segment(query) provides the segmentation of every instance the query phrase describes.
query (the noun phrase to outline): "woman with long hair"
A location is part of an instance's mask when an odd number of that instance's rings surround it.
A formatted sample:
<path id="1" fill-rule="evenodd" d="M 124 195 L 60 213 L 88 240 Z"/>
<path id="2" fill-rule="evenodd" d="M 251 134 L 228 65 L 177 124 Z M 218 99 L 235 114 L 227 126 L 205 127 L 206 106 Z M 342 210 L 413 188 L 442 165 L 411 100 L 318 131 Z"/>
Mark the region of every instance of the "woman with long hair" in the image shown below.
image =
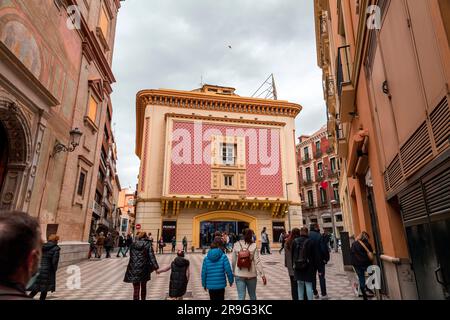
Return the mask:
<path id="1" fill-rule="evenodd" d="M 153 249 L 149 241 L 146 241 L 147 235 L 144 231 L 137 234 L 136 241 L 131 245 L 130 252 L 130 257 L 126 272 L 123 282 L 132 283 L 134 290 L 133 299 L 138 301 L 140 296 L 141 300 L 146 300 L 147 287 L 147 283 L 151 278 L 151 272 L 159 270 L 159 267 Z"/>
<path id="2" fill-rule="evenodd" d="M 285 243 L 285 266 L 288 270 L 289 275 L 290 279 L 292 299 L 294 300 L 298 300 L 298 287 L 297 282 L 295 279 L 292 258 L 292 246 L 293 242 L 295 239 L 300 237 L 300 229 L 296 228 L 294 228 L 290 233 L 290 234 Z"/>
<path id="3" fill-rule="evenodd" d="M 267 282 L 256 244 L 253 240 L 253 231 L 247 228 L 244 232 L 244 239 L 235 243 L 233 248 L 232 263 L 232 267 L 235 278 L 238 295 L 238 300 L 245 300 L 247 290 L 251 300 L 257 300 L 256 296 L 257 276 L 261 277 L 265 286 Z"/>
<path id="4" fill-rule="evenodd" d="M 365 283 L 366 282 L 365 275 L 368 267 L 372 264 L 374 259 L 372 246 L 369 241 L 370 238 L 367 232 L 363 231 L 357 238 L 355 242 L 352 244 L 350 254 L 351 252 L 351 261 L 354 268 L 358 276 L 361 294 L 362 294 L 364 300 L 368 300 L 368 296 L 373 296 L 367 289 Z"/>

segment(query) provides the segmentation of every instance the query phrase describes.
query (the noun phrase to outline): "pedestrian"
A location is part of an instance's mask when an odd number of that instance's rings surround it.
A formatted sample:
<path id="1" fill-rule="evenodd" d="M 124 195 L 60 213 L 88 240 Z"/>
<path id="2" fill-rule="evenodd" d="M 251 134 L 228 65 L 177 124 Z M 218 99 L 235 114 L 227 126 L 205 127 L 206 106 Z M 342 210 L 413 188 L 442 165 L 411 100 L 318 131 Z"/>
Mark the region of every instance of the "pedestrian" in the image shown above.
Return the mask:
<path id="1" fill-rule="evenodd" d="M 185 253 L 182 249 L 177 251 L 177 256 L 170 265 L 165 268 L 162 268 L 157 271 L 157 275 L 158 274 L 171 270 L 170 280 L 169 287 L 169 300 L 183 300 L 183 296 L 185 295 L 190 276 L 190 264 L 189 260 L 185 259 Z"/>
<path id="2" fill-rule="evenodd" d="M 234 278 L 229 261 L 226 255 L 221 248 L 218 248 L 216 243 L 213 243 L 208 253 L 203 261 L 202 270 L 202 285 L 205 291 L 209 291 L 210 300 L 221 301 L 225 300 L 225 289 L 227 285 L 227 277 L 231 288 L 235 279 Z"/>
<path id="3" fill-rule="evenodd" d="M 88 259 L 91 259 L 92 255 L 93 253 L 95 258 L 96 256 L 97 258 L 97 251 L 96 244 L 96 240 L 94 235 L 90 235 L 89 240 L 89 246 Z"/>
<path id="4" fill-rule="evenodd" d="M 159 253 L 159 254 L 163 254 L 163 250 L 166 245 L 162 236 L 161 237 L 158 243 Z"/>
<path id="5" fill-rule="evenodd" d="M 298 294 L 299 300 L 304 300 L 305 296 L 305 288 L 306 290 L 306 295 L 308 300 L 313 300 L 313 279 L 315 276 L 316 266 L 314 242 L 309 240 L 308 234 L 308 230 L 305 226 L 300 229 L 300 236 L 294 240 L 292 248 L 292 259 L 295 279 L 297 280 L 298 288 Z"/>
<path id="6" fill-rule="evenodd" d="M 59 236 L 53 234 L 48 237 L 48 242 L 43 245 L 42 250 L 42 256 L 39 270 L 39 274 L 35 281 L 28 289 L 28 291 L 31 291 L 30 296 L 31 298 L 35 297 L 39 292 L 41 301 L 45 300 L 49 291 L 54 292 L 56 289 L 56 273 L 58 266 L 60 255 L 60 247 L 58 246 Z"/>
<path id="7" fill-rule="evenodd" d="M 126 240 L 123 235 L 121 235 L 119 236 L 118 245 L 118 252 L 116 256 L 116 257 L 120 257 L 121 252 L 122 254 L 122 256 L 125 257 L 127 256 L 125 252 L 126 248 Z"/>
<path id="8" fill-rule="evenodd" d="M 97 258 L 101 259 L 105 242 L 105 237 L 103 232 L 100 232 L 97 238 L 96 243 Z"/>
<path id="9" fill-rule="evenodd" d="M 352 245 L 350 252 L 351 256 L 351 262 L 358 276 L 360 289 L 362 295 L 364 300 L 368 300 L 368 296 L 373 296 L 373 295 L 366 287 L 366 283 L 365 274 L 369 266 L 373 265 L 374 256 L 372 247 L 369 241 L 370 237 L 366 231 L 363 231 Z"/>
<path id="10" fill-rule="evenodd" d="M 151 233 L 149 233 L 148 236 L 148 241 L 149 241 L 151 246 L 153 247 L 153 244 L 154 240 Z"/>
<path id="11" fill-rule="evenodd" d="M 175 253 L 176 249 L 176 238 L 177 237 L 173 236 L 171 241 L 172 247 L 171 252 L 174 253 Z"/>
<path id="12" fill-rule="evenodd" d="M 39 268 L 42 246 L 40 226 L 37 220 L 26 213 L 22 212 L 6 211 L 0 211 L 0 300 L 28 300 L 32 299 L 26 293 L 26 287 L 28 283 L 37 273 Z"/>
<path id="13" fill-rule="evenodd" d="M 279 240 L 279 241 L 281 244 L 281 249 L 280 247 L 279 253 L 281 254 L 282 251 L 285 247 L 286 236 L 286 232 L 283 230 L 280 235 Z"/>
<path id="14" fill-rule="evenodd" d="M 211 248 L 215 247 L 221 249 L 224 253 L 225 251 L 225 246 L 223 238 L 223 235 L 218 231 L 216 231 L 213 236 L 213 243 L 211 244 Z"/>
<path id="15" fill-rule="evenodd" d="M 318 291 L 316 285 L 316 274 L 318 274 L 322 299 L 327 299 L 327 295 L 325 273 L 325 266 L 329 260 L 329 252 L 324 243 L 322 242 L 326 241 L 326 237 L 322 237 L 320 233 L 320 228 L 318 224 L 312 224 L 310 227 L 309 238 L 313 243 L 313 245 L 317 259 L 317 267 L 314 273 L 313 284 L 313 293 L 315 298 L 319 299 Z"/>
<path id="16" fill-rule="evenodd" d="M 291 290 L 292 300 L 297 301 L 295 300 L 299 300 L 298 295 L 298 286 L 297 281 L 295 278 L 292 259 L 292 251 L 293 243 L 296 239 L 300 237 L 300 229 L 296 228 L 294 228 L 287 239 L 285 245 L 285 266 L 288 270 L 288 273 L 290 278 Z"/>
<path id="17" fill-rule="evenodd" d="M 104 246 L 106 253 L 106 258 L 111 258 L 110 252 L 111 252 L 114 246 L 113 243 L 113 238 L 111 233 L 109 231 L 107 235 L 107 236 L 104 242 Z"/>
<path id="18" fill-rule="evenodd" d="M 269 242 L 269 237 L 266 230 L 266 227 L 263 227 L 263 229 L 261 233 L 261 253 L 262 255 L 267 254 L 265 253 L 272 254 L 270 253 Z"/>
<path id="19" fill-rule="evenodd" d="M 187 251 L 188 241 L 186 236 L 184 236 L 182 241 L 183 249 L 183 250 L 186 255 Z"/>
<path id="20" fill-rule="evenodd" d="M 147 235 L 145 232 L 139 232 L 130 249 L 130 257 L 124 279 L 124 282 L 133 284 L 133 300 L 146 300 L 147 287 L 147 283 L 151 278 L 151 273 L 158 270 L 159 268 L 154 252 L 148 241 L 146 241 Z"/>
<path id="21" fill-rule="evenodd" d="M 130 249 L 133 242 L 133 239 L 131 234 L 128 234 L 126 239 L 125 242 L 125 256 L 126 258 L 127 254 Z"/>
<path id="22" fill-rule="evenodd" d="M 235 279 L 239 300 L 245 300 L 247 291 L 251 300 L 257 300 L 256 294 L 257 280 L 257 276 L 261 277 L 264 285 L 268 284 L 267 283 L 259 253 L 256 243 L 253 240 L 253 230 L 247 228 L 244 232 L 244 240 L 241 240 L 235 243 L 233 248 L 232 263 L 232 268 Z"/>

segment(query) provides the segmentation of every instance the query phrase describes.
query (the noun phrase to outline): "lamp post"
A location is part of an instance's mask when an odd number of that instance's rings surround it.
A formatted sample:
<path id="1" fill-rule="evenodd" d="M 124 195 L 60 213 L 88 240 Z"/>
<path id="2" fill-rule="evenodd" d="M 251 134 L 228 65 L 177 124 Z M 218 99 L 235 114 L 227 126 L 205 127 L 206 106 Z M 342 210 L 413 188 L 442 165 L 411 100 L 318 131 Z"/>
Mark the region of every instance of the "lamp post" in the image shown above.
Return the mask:
<path id="1" fill-rule="evenodd" d="M 291 220 L 289 206 L 288 190 L 288 186 L 294 184 L 292 183 L 286 183 L 286 193 L 287 205 L 287 209 L 285 213 L 287 213 L 288 217 L 288 224 L 289 230 L 287 231 L 291 231 Z"/>
<path id="2" fill-rule="evenodd" d="M 70 140 L 69 145 L 65 145 L 59 142 L 56 142 L 53 152 L 52 156 L 54 156 L 58 153 L 63 152 L 73 152 L 80 143 L 81 138 L 83 134 L 77 127 L 69 132 L 70 136 Z"/>
<path id="3" fill-rule="evenodd" d="M 334 215 L 333 210 L 333 205 L 337 203 L 337 201 L 335 200 L 331 200 L 330 203 L 331 218 L 332 222 L 333 234 L 333 241 L 334 249 L 337 254 L 338 251 L 338 247 L 336 234 L 337 234 L 335 223 Z"/>

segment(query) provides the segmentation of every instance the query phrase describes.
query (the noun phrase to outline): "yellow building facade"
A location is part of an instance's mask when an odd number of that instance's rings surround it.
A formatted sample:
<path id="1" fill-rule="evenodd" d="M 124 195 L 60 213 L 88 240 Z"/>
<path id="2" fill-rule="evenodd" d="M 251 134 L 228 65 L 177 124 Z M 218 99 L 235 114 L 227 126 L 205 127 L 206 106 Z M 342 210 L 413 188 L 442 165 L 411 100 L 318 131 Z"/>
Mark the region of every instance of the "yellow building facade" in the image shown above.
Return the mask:
<path id="1" fill-rule="evenodd" d="M 150 232 L 154 238 L 162 236 L 165 242 L 170 242 L 174 236 L 179 244 L 186 235 L 189 248 L 207 247 L 212 240 L 212 234 L 216 231 L 239 235 L 248 226 L 255 231 L 258 241 L 263 227 L 267 229 L 271 243 L 277 243 L 281 230 L 300 226 L 302 221 L 301 205 L 298 193 L 298 180 L 296 170 L 295 135 L 295 118 L 301 110 L 301 106 L 285 101 L 249 98 L 236 95 L 234 88 L 205 85 L 199 89 L 191 91 L 165 90 L 144 90 L 137 94 L 136 109 L 137 113 L 136 140 L 136 153 L 141 161 L 137 194 L 136 223 L 143 231 Z"/>

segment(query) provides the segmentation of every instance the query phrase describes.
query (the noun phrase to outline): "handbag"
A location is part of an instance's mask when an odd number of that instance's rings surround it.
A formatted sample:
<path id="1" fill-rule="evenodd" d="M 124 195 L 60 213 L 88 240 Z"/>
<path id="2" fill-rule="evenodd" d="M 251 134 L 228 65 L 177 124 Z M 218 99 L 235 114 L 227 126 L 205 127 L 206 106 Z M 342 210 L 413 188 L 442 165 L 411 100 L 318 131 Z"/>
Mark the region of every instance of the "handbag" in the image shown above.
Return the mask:
<path id="1" fill-rule="evenodd" d="M 374 260 L 374 255 L 361 240 L 358 240 L 358 241 L 360 244 L 365 250 L 370 261 L 373 262 Z"/>

